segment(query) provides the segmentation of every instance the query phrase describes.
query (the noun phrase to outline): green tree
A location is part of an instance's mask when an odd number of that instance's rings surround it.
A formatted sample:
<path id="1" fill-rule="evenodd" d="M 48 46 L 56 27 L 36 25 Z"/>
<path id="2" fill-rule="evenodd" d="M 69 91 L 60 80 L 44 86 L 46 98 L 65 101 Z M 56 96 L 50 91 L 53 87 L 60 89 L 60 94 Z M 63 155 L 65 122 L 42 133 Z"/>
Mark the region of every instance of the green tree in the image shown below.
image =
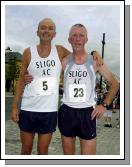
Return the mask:
<path id="1" fill-rule="evenodd" d="M 13 94 L 14 96 L 15 87 L 14 89 L 15 85 L 14 87 L 15 84 L 15 81 L 18 79 L 20 71 L 20 67 L 17 62 L 17 59 L 15 55 L 16 54 L 12 55 L 11 56 L 9 59 L 8 64 L 6 64 L 6 69 L 5 67 L 6 71 L 6 80 L 7 78 L 11 79 L 11 86 Z"/>

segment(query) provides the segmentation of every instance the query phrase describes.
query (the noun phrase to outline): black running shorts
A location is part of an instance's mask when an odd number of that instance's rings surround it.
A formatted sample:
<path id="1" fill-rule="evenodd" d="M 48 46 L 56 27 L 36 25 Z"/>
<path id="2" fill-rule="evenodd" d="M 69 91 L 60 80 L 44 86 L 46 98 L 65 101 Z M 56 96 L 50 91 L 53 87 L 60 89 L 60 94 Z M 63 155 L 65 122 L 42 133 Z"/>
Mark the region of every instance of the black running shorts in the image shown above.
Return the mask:
<path id="1" fill-rule="evenodd" d="M 60 107 L 58 114 L 58 126 L 61 133 L 63 135 L 67 137 L 75 137 L 77 136 L 81 138 L 82 139 L 88 140 L 92 139 L 96 137 L 96 118 L 93 120 L 91 120 L 91 114 L 93 110 L 93 107 L 83 108 L 73 108 L 68 106 L 64 104 Z"/>

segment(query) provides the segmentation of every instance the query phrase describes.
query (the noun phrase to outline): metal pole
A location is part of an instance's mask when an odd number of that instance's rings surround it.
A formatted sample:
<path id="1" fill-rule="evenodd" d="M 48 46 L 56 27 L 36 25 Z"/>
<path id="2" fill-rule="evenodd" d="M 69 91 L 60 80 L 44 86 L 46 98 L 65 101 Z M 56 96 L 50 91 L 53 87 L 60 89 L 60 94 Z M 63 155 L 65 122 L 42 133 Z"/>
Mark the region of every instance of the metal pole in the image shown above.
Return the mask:
<path id="1" fill-rule="evenodd" d="M 105 39 L 105 33 L 103 33 L 102 48 L 102 59 L 104 59 L 104 51 Z M 102 91 L 102 75 L 100 78 L 100 94 Z"/>

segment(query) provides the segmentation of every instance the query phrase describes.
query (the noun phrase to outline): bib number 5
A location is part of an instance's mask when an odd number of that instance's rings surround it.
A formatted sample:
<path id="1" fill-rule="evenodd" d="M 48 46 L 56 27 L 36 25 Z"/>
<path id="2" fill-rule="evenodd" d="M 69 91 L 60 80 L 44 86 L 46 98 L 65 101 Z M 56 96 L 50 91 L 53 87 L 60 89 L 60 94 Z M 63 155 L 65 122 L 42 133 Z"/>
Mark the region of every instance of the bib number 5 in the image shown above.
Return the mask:
<path id="1" fill-rule="evenodd" d="M 48 90 L 48 88 L 47 81 L 43 81 L 43 89 L 44 91 Z"/>

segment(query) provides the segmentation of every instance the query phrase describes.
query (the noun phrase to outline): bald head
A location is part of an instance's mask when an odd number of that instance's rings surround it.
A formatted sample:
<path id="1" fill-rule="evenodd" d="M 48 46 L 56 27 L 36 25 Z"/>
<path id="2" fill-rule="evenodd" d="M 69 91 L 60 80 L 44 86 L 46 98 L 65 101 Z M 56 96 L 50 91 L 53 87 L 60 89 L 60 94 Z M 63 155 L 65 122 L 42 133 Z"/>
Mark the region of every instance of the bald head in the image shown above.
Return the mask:
<path id="1" fill-rule="evenodd" d="M 56 26 L 52 19 L 48 18 L 44 18 L 46 19 L 41 20 L 38 25 L 38 30 L 39 28 L 39 27 L 45 23 L 48 24 L 52 25 L 56 31 Z"/>

